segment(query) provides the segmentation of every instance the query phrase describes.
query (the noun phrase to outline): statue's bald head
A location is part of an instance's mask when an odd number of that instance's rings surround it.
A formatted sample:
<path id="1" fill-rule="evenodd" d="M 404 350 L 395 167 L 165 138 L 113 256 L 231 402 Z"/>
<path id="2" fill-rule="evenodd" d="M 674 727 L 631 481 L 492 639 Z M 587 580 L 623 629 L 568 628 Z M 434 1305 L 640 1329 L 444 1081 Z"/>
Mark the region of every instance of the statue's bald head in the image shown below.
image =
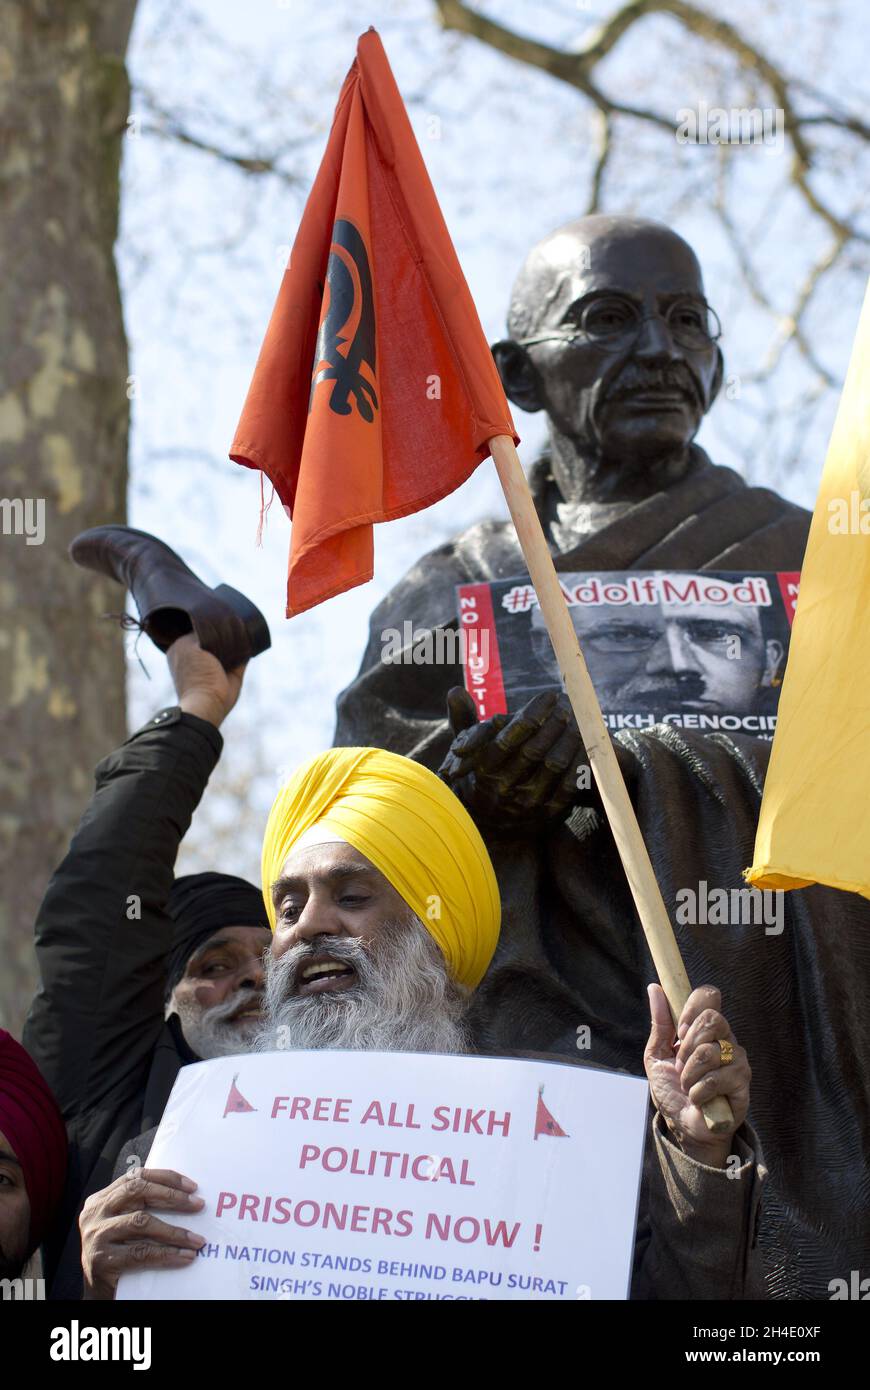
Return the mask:
<path id="1" fill-rule="evenodd" d="M 594 287 L 627 289 L 640 272 L 645 277 L 663 274 L 703 297 L 703 283 L 700 265 L 690 244 L 664 224 L 641 218 L 594 214 L 571 221 L 547 235 L 531 249 L 515 281 L 508 314 L 508 330 L 512 338 L 519 339 L 538 332 L 578 296 Z"/>
<path id="2" fill-rule="evenodd" d="M 514 284 L 508 318 L 509 338 L 492 347 L 507 394 L 521 409 L 546 412 L 550 423 L 554 475 L 564 496 L 574 499 L 597 489 L 599 496 L 643 493 L 644 486 L 675 480 L 687 470 L 691 443 L 720 386 L 722 370 L 714 319 L 706 303 L 700 266 L 691 246 L 661 223 L 633 217 L 590 215 L 562 226 L 539 242 L 529 254 Z"/>

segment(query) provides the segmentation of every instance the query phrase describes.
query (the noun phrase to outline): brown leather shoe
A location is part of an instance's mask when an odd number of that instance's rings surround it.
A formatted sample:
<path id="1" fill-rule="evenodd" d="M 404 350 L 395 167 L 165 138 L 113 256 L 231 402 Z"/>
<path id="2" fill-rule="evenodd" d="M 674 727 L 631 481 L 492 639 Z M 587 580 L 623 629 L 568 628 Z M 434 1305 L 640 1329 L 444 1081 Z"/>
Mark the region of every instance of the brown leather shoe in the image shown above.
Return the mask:
<path id="1" fill-rule="evenodd" d="M 176 638 L 194 630 L 202 648 L 217 657 L 228 671 L 270 648 L 271 640 L 265 617 L 244 595 L 224 584 L 211 589 L 198 578 L 172 549 L 150 534 L 120 525 L 106 525 L 87 530 L 74 539 L 68 551 L 75 563 L 117 580 L 129 590 L 139 614 L 141 628 L 164 653 Z"/>

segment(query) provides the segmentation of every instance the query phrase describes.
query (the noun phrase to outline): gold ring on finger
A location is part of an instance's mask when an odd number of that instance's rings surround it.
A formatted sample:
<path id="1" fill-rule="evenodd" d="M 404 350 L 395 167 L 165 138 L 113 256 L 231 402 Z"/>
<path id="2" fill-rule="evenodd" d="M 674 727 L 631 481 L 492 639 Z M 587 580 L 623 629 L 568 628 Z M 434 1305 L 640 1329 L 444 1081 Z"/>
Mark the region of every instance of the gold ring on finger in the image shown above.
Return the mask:
<path id="1" fill-rule="evenodd" d="M 733 1045 L 729 1040 L 719 1039 L 718 1043 L 720 1050 L 720 1065 L 725 1066 L 730 1065 L 734 1059 L 734 1049 Z"/>

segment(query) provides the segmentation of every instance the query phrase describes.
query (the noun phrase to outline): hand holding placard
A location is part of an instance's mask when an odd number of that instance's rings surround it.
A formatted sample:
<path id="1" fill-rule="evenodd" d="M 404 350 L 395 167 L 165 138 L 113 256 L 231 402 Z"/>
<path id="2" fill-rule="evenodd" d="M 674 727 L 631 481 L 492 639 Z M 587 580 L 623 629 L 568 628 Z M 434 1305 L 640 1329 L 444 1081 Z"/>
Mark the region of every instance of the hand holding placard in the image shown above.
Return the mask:
<path id="1" fill-rule="evenodd" d="M 647 1084 L 639 1078 L 548 1062 L 415 1054 L 287 1052 L 224 1058 L 187 1067 L 180 1073 L 148 1163 L 195 1175 L 206 1207 L 185 1220 L 206 1240 L 190 1268 L 153 1270 L 121 1278 L 119 1298 L 463 1299 L 472 1297 L 573 1299 L 582 1286 L 598 1298 L 627 1296 L 648 1100 Z M 546 1082 L 547 1108 L 563 1133 L 557 1139 L 536 1124 L 541 1086 Z"/>

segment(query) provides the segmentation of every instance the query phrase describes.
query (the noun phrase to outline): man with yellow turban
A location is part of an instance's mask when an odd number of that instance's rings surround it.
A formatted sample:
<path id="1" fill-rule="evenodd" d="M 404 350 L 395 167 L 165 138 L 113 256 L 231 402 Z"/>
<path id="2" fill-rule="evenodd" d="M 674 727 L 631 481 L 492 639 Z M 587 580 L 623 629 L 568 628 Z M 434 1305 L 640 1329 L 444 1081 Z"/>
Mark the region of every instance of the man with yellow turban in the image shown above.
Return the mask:
<path id="1" fill-rule="evenodd" d="M 461 802 L 433 772 L 405 757 L 374 748 L 334 748 L 309 760 L 282 788 L 270 812 L 262 852 L 262 888 L 273 939 L 265 960 L 264 1029 L 254 1045 L 261 1050 L 341 1049 L 464 1054 L 474 1051 L 466 1019 L 471 1000 L 495 953 L 502 916 L 495 874 L 482 838 Z M 749 1100 L 749 1064 L 720 1009 L 719 992 L 708 986 L 693 991 L 675 1032 L 661 988 L 650 985 L 651 1031 L 644 1059 L 656 1112 L 648 1141 L 637 1227 L 632 1297 L 709 1299 L 758 1297 L 761 1284 L 754 1234 L 764 1173 L 756 1138 L 745 1122 Z M 189 1179 L 175 1172 L 142 1170 L 138 1181 L 150 1194 L 145 1206 L 170 1212 L 165 1219 L 149 1213 L 137 1257 L 153 1268 L 191 1263 L 204 1239 L 171 1222 L 202 1205 Z M 121 1178 L 86 1207 L 81 1227 L 87 1297 L 112 1297 L 118 1270 L 108 1257 L 101 1212 L 127 1180 Z M 731 1134 L 711 1136 L 699 1106 L 715 1094 L 727 1095 L 735 1118 Z"/>
<path id="2" fill-rule="evenodd" d="M 271 1023 L 284 1047 L 380 1047 L 389 1050 L 463 1051 L 468 1046 L 459 1019 L 492 959 L 498 940 L 501 914 L 498 888 L 488 852 L 471 817 L 451 791 L 428 769 L 406 758 L 377 749 L 331 749 L 300 768 L 277 797 L 266 827 L 262 858 L 263 893 L 274 937 L 268 987 Z"/>
<path id="3" fill-rule="evenodd" d="M 474 1050 L 464 1021 L 471 999 L 496 951 L 501 917 L 497 884 L 488 852 L 468 812 L 443 782 L 421 764 L 393 753 L 373 748 L 334 748 L 306 762 L 280 791 L 269 816 L 262 854 L 262 889 L 274 937 L 266 962 L 265 1025 L 259 1048 L 339 1048 L 463 1053 Z M 719 992 L 708 986 L 694 990 L 679 1021 L 677 1040 L 663 991 L 650 985 L 651 1031 L 644 1059 L 656 1112 L 646 1156 L 644 1187 L 638 1221 L 632 1297 L 735 1298 L 758 1296 L 761 1286 L 754 1231 L 764 1173 L 756 1137 L 746 1124 L 750 1074 L 747 1058 L 721 1013 Z M 712 1136 L 699 1106 L 715 1094 L 728 1095 L 734 1116 L 732 1133 Z"/>

